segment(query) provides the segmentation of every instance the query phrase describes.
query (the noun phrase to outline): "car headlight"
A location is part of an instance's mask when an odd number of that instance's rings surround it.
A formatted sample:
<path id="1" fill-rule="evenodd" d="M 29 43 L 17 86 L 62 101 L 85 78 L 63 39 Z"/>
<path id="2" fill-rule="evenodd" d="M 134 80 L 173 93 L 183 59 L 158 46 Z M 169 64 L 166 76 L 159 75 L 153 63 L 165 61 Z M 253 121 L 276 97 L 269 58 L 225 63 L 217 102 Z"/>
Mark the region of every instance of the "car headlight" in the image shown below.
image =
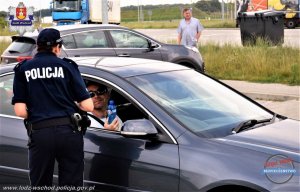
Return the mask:
<path id="1" fill-rule="evenodd" d="M 191 50 L 195 52 L 195 53 L 199 53 L 199 52 L 198 48 L 189 46 L 185 46 L 186 48 Z"/>

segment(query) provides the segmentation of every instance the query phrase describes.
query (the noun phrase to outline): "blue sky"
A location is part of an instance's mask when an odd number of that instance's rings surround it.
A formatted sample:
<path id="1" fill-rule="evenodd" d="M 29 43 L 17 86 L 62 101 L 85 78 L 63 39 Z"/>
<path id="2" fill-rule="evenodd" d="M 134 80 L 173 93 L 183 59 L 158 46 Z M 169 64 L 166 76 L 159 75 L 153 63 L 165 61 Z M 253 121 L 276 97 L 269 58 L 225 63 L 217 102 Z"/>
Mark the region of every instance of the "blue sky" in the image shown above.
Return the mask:
<path id="1" fill-rule="evenodd" d="M 36 10 L 49 8 L 51 0 L 0 0 L 1 4 L 0 11 L 8 11 L 8 7 L 11 6 L 16 7 L 20 1 L 24 3 L 26 7 L 33 6 L 35 9 Z M 121 7 L 125 6 L 134 5 L 136 5 L 135 6 L 139 4 L 142 5 L 149 5 L 168 4 L 180 4 L 178 3 L 188 4 L 193 3 L 199 1 L 197 0 L 120 0 Z"/>

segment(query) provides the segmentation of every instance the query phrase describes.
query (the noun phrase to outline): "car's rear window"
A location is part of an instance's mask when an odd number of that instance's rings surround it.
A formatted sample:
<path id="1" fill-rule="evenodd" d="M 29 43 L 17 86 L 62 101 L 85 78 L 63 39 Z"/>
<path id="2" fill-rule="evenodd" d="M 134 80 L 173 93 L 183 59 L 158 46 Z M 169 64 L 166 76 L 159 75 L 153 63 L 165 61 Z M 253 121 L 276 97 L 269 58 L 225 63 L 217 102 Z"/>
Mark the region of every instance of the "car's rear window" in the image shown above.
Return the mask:
<path id="1" fill-rule="evenodd" d="M 19 38 L 17 39 L 10 44 L 6 50 L 7 51 L 10 53 L 23 53 L 28 52 L 33 50 L 35 46 L 35 41 L 33 39 L 25 38 Z"/>

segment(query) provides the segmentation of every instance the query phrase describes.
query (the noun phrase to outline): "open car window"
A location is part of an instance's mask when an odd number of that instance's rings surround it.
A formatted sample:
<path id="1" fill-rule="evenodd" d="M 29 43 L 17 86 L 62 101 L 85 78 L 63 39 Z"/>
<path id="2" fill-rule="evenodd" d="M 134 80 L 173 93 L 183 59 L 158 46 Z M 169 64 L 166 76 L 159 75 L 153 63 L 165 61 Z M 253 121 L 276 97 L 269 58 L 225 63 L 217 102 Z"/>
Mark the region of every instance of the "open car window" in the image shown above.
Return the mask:
<path id="1" fill-rule="evenodd" d="M 117 115 L 123 123 L 127 121 L 128 120 L 147 119 L 148 119 L 148 115 L 140 109 L 132 102 L 121 93 L 115 88 L 109 87 L 111 86 L 105 85 L 108 87 L 109 93 L 110 95 L 109 100 L 113 100 L 117 108 Z M 93 115 L 89 115 L 89 119 L 90 118 L 92 122 L 91 124 L 91 128 L 99 128 L 103 129 L 103 126 L 105 119 L 99 119 Z"/>
<path id="2" fill-rule="evenodd" d="M 121 120 L 122 121 L 124 126 L 126 125 L 124 124 L 131 124 L 132 120 L 138 120 L 134 123 L 138 123 L 143 121 L 144 120 L 149 120 L 153 125 L 156 129 L 157 133 L 157 137 L 159 141 L 164 142 L 170 143 L 174 143 L 167 130 L 160 125 L 157 120 L 154 119 L 153 115 L 149 114 L 139 106 L 142 103 L 135 103 L 135 101 L 123 92 L 112 86 L 105 83 L 93 80 L 94 81 L 98 83 L 103 84 L 107 86 L 110 93 L 110 99 L 114 100 L 115 105 L 116 103 L 117 109 L 117 115 Z M 89 126 L 89 131 L 102 131 L 120 134 L 123 134 L 120 132 L 114 131 L 110 131 L 103 128 L 103 126 L 97 127 L 93 126 Z M 89 118 L 93 121 L 95 117 L 91 117 Z M 123 126 L 121 130 L 122 132 L 124 128 Z M 91 80 L 85 80 L 86 82 Z"/>

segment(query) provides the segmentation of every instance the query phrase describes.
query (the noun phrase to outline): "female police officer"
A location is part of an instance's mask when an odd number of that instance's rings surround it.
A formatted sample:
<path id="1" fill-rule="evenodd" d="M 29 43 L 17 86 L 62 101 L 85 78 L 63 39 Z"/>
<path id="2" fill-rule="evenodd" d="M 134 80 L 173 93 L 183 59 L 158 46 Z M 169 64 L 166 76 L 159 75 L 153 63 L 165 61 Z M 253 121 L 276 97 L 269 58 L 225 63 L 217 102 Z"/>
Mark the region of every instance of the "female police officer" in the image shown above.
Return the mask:
<path id="1" fill-rule="evenodd" d="M 42 189 L 44 191 L 52 186 L 52 181 L 55 159 L 58 162 L 59 186 L 72 187 L 83 186 L 83 170 L 84 166 L 83 157 L 83 137 L 81 132 L 77 130 L 72 122 L 71 117 L 79 109 L 91 112 L 93 109 L 93 103 L 87 91 L 83 80 L 80 74 L 76 63 L 68 59 L 61 59 L 57 57 L 61 51 L 62 41 L 59 31 L 51 28 L 40 31 L 37 40 L 37 53 L 33 59 L 19 63 L 14 69 L 15 74 L 12 103 L 17 116 L 27 119 L 30 131 L 29 154 L 29 158 L 30 180 L 33 191 Z"/>

